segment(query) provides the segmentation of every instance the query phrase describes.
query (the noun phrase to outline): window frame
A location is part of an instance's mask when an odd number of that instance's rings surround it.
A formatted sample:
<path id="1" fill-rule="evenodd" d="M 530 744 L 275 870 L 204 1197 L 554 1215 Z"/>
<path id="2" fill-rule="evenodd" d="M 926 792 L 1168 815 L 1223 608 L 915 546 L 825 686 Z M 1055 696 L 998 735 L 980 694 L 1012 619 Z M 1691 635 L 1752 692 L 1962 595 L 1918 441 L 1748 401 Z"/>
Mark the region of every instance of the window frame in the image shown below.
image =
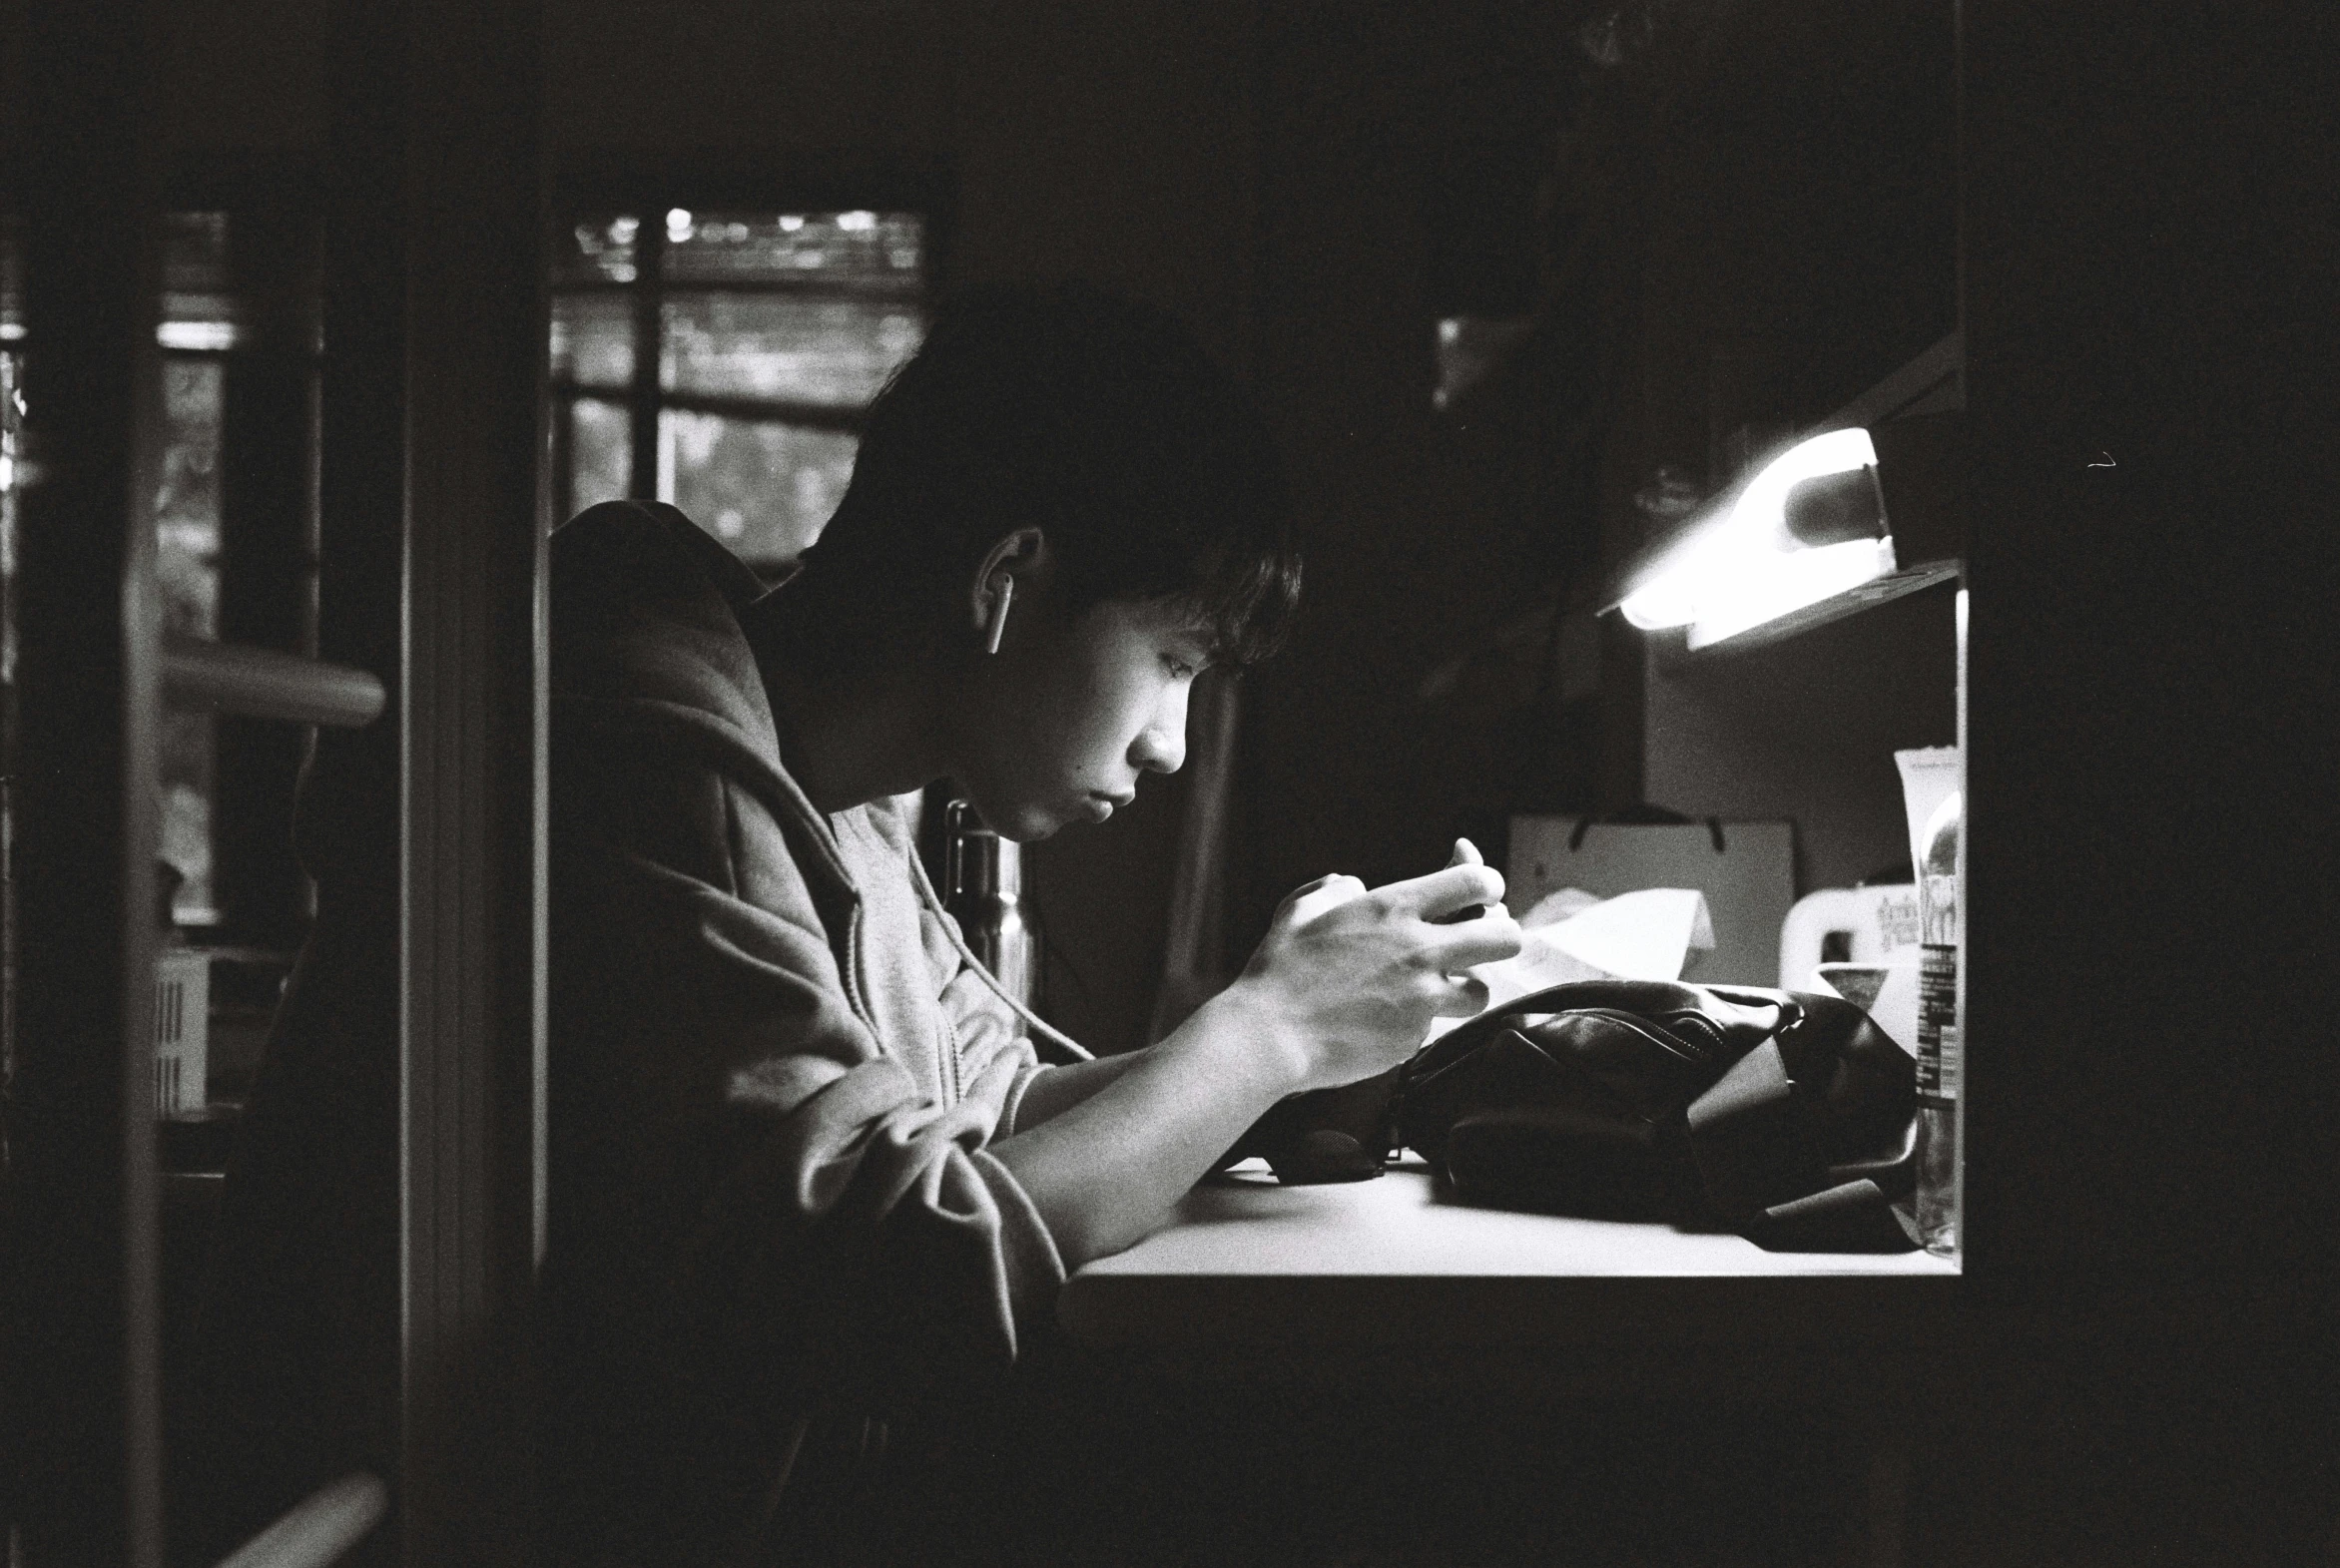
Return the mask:
<path id="1" fill-rule="evenodd" d="M 163 214 L 218 214 L 226 220 L 226 272 L 220 280 L 233 330 L 227 341 L 203 345 L 157 342 L 163 364 L 216 364 L 222 377 L 217 479 L 215 640 L 309 658 L 317 656 L 321 525 L 318 408 L 327 349 L 322 337 L 321 224 L 315 171 L 298 162 L 258 156 L 170 170 L 160 184 Z M 222 713 L 205 721 L 213 727 L 211 806 L 212 904 L 207 914 L 181 920 L 206 948 L 289 965 L 313 915 L 314 891 L 293 855 L 288 826 L 305 732 Z"/>
<path id="2" fill-rule="evenodd" d="M 832 293 L 818 285 L 778 279 L 675 280 L 666 274 L 663 215 L 677 207 L 696 213 L 812 214 L 863 211 L 911 214 L 922 224 L 919 284 L 908 297 L 926 312 L 949 285 L 954 220 L 954 182 L 940 163 L 833 155 L 776 159 L 750 167 L 733 160 L 686 158 L 646 161 L 585 154 L 555 175 L 546 257 L 548 298 L 611 293 L 632 300 L 634 359 L 631 378 L 622 390 L 547 376 L 548 491 L 555 523 L 575 514 L 574 455 L 576 405 L 586 400 L 623 409 L 629 431 L 627 497 L 638 500 L 659 500 L 660 421 L 664 411 L 694 412 L 808 430 L 853 433 L 862 428 L 862 410 L 786 399 L 692 392 L 663 387 L 661 369 L 666 301 L 675 294 Z M 614 214 L 631 214 L 641 221 L 633 281 L 555 281 L 549 272 L 575 224 Z"/>

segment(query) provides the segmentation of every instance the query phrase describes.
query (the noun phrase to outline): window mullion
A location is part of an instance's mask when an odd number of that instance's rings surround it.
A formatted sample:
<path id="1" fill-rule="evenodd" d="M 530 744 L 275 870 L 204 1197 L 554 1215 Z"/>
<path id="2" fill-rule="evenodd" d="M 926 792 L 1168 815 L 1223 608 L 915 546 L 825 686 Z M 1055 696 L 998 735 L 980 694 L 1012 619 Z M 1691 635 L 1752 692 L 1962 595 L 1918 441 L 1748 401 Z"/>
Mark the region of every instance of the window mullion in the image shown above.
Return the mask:
<path id="1" fill-rule="evenodd" d="M 630 396 L 631 458 L 629 493 L 635 500 L 658 500 L 665 251 L 664 214 L 650 209 L 644 214 L 637 240 L 637 272 L 635 285 L 634 366 Z"/>
<path id="2" fill-rule="evenodd" d="M 575 409 L 575 395 L 563 392 L 550 397 L 550 427 L 547 457 L 549 462 L 548 484 L 551 520 L 557 525 L 577 512 L 573 466 Z"/>

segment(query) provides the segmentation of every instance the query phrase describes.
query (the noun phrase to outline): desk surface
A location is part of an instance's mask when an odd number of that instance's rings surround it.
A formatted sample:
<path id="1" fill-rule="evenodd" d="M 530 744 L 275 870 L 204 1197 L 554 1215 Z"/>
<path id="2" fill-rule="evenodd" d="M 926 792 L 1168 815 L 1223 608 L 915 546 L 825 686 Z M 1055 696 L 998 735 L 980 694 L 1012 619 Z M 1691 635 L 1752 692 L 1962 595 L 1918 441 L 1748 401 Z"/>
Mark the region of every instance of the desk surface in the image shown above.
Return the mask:
<path id="1" fill-rule="evenodd" d="M 1890 1341 L 1914 1330 L 1910 1313 L 1946 1310 L 1958 1270 L 1928 1255 L 1771 1254 L 1730 1233 L 1688 1233 L 1671 1227 L 1494 1211 L 1456 1203 L 1415 1163 L 1362 1183 L 1283 1188 L 1256 1162 L 1200 1186 L 1181 1203 L 1171 1226 L 1120 1254 L 1089 1264 L 1068 1281 L 1059 1302 L 1059 1318 L 1075 1339 L 1092 1346 L 1128 1348 L 1350 1343 L 1497 1343 L 1592 1346 L 1605 1344 Z"/>

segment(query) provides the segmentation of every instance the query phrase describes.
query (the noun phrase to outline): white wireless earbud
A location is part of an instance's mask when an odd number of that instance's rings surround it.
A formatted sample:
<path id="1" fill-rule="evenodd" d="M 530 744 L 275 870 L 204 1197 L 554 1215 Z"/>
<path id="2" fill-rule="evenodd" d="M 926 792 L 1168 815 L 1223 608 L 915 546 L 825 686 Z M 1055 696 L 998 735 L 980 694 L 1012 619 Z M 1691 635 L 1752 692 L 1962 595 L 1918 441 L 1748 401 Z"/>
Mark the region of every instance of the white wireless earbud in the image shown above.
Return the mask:
<path id="1" fill-rule="evenodd" d="M 993 599 L 985 631 L 987 654 L 996 655 L 1000 648 L 1004 627 L 1012 598 L 1014 578 L 1010 573 L 1001 572 L 993 577 Z"/>

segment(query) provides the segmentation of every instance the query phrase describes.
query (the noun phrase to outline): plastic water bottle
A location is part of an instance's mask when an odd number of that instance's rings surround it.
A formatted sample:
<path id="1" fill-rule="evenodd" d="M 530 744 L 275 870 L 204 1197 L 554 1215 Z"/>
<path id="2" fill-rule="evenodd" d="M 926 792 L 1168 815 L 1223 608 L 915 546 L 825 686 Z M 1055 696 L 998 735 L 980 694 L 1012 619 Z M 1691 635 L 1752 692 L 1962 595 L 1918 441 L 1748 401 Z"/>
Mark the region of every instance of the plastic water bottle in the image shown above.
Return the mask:
<path id="1" fill-rule="evenodd" d="M 1027 1006 L 1037 1005 L 1040 973 L 1039 938 L 1023 906 L 1020 847 L 984 825 L 968 801 L 953 798 L 944 809 L 947 838 L 945 908 L 957 921 L 969 948 L 1012 995 Z"/>
<path id="2" fill-rule="evenodd" d="M 1917 1053 L 1919 1109 L 1915 1211 L 1920 1243 L 1932 1254 L 1956 1258 L 1960 1243 L 1959 1107 L 1963 1058 L 1959 973 L 1962 928 L 1961 859 L 1963 792 L 1954 790 L 1942 801 L 1924 827 L 1922 864 L 1918 867 L 1922 936 Z"/>

